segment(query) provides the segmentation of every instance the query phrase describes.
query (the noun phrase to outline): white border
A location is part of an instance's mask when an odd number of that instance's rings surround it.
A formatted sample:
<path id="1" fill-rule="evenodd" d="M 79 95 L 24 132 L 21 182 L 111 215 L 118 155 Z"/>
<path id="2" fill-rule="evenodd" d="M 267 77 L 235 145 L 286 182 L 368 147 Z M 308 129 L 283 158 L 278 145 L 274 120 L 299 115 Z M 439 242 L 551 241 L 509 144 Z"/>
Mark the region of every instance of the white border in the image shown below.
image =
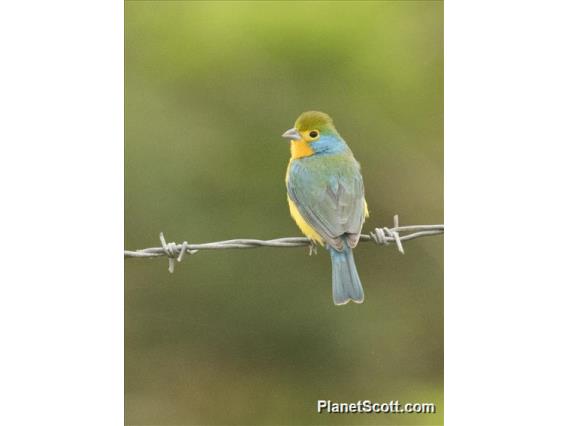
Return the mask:
<path id="1" fill-rule="evenodd" d="M 565 2 L 525 2 L 521 1 L 463 2 L 446 2 L 445 51 L 445 254 L 445 420 L 450 425 L 511 424 L 553 425 L 566 423 L 567 350 L 566 345 L 568 282 L 566 263 L 567 173 L 567 82 L 568 78 L 566 9 Z"/>
<path id="2" fill-rule="evenodd" d="M 0 84 L 0 176 L 2 184 L 1 233 L 0 358 L 0 424 L 119 425 L 123 423 L 123 276 L 122 272 L 123 218 L 123 3 L 111 0 L 93 2 L 61 1 L 3 2 L 0 14 L 0 38 L 2 57 Z"/>

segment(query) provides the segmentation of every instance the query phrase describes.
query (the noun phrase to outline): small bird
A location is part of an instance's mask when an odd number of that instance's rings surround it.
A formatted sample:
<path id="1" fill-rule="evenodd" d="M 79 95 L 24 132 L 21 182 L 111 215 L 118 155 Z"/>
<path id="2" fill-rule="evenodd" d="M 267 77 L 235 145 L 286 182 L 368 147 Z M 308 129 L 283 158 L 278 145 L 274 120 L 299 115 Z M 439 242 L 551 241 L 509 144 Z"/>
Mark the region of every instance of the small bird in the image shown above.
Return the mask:
<path id="1" fill-rule="evenodd" d="M 293 127 L 281 136 L 291 141 L 291 157 L 286 174 L 286 183 L 290 213 L 303 234 L 311 240 L 325 246 L 331 255 L 333 300 L 336 305 L 343 305 L 352 300 L 357 303 L 362 303 L 364 299 L 363 289 L 355 264 L 352 250 L 358 243 L 364 221 L 369 215 L 366 201 L 364 197 L 364 187 L 359 164 L 348 146 L 336 129 L 330 116 L 320 111 L 309 111 L 301 114 Z"/>

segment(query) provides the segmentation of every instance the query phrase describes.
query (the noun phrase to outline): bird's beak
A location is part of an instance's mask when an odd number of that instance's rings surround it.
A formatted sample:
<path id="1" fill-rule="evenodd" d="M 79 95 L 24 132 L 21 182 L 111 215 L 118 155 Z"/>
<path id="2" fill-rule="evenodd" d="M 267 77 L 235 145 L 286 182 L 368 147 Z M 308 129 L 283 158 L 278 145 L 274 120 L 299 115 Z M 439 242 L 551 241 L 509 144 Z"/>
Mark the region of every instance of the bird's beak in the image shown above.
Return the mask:
<path id="1" fill-rule="evenodd" d="M 282 137 L 287 139 L 294 140 L 300 140 L 303 138 L 302 137 L 296 128 L 291 128 L 284 133 L 283 132 Z"/>

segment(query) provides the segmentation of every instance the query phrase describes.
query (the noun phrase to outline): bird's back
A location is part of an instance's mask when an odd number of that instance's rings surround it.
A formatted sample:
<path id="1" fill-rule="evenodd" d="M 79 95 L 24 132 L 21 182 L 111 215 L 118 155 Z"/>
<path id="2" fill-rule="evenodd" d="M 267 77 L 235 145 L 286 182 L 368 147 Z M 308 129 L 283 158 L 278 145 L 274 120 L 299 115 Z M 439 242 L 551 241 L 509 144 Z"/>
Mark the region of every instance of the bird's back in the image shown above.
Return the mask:
<path id="1" fill-rule="evenodd" d="M 288 170 L 287 181 L 288 194 L 291 204 L 292 215 L 300 215 L 301 222 L 305 222 L 314 231 L 320 236 L 319 242 L 325 241 L 333 247 L 340 249 L 344 246 L 340 236 L 347 235 L 349 246 L 353 247 L 357 244 L 366 213 L 366 204 L 364 198 L 364 188 L 359 165 L 351 153 L 351 151 L 339 153 L 313 156 L 291 160 Z M 311 238 L 306 231 L 295 216 L 296 221 L 304 233 Z"/>

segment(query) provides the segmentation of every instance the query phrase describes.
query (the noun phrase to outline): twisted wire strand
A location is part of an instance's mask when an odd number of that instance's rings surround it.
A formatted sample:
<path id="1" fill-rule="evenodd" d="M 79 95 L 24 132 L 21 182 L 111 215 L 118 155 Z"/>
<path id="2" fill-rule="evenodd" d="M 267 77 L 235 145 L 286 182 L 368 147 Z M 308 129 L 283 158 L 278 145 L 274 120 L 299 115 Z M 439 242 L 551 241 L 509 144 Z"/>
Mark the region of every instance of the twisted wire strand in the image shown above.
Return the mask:
<path id="1" fill-rule="evenodd" d="M 277 247 L 281 248 L 309 246 L 309 254 L 317 253 L 317 245 L 306 237 L 287 237 L 268 240 L 248 239 L 236 239 L 198 244 L 191 244 L 185 241 L 181 244 L 166 241 L 164 234 L 160 233 L 161 247 L 153 247 L 133 251 L 129 250 L 124 251 L 125 258 L 151 258 L 168 256 L 168 270 L 173 273 L 176 259 L 180 263 L 186 253 L 192 255 L 201 250 L 240 249 L 248 249 L 262 247 Z M 395 243 L 399 252 L 405 254 L 402 242 L 422 237 L 444 234 L 444 225 L 421 225 L 399 226 L 398 215 L 394 215 L 394 224 L 392 228 L 384 227 L 375 229 L 368 234 L 361 234 L 359 242 L 373 242 L 379 245 L 387 245 Z"/>

